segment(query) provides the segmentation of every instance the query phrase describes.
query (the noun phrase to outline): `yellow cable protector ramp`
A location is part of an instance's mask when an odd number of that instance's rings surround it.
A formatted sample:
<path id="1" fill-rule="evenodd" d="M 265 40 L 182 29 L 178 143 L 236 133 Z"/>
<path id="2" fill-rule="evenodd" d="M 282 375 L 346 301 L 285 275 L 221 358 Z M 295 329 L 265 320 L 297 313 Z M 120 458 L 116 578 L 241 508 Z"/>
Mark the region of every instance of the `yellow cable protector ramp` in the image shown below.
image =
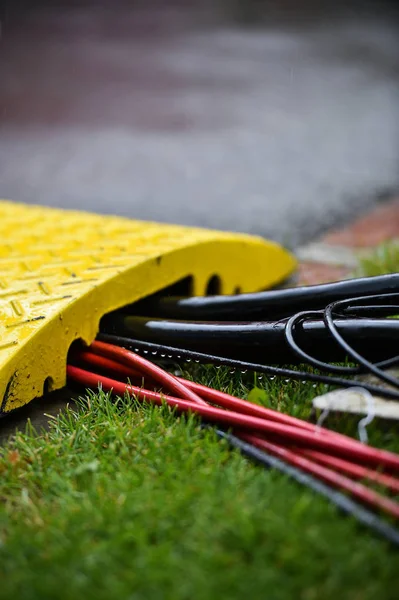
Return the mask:
<path id="1" fill-rule="evenodd" d="M 26 404 L 46 391 L 61 388 L 66 384 L 66 363 L 69 348 L 74 341 L 80 339 L 89 344 L 96 338 L 101 316 L 183 280 L 190 281 L 190 293 L 203 296 L 209 289 L 209 282 L 216 281 L 220 283 L 219 293 L 249 292 L 267 288 L 284 280 L 295 268 L 295 259 L 277 244 L 252 236 L 130 220 L 123 218 L 60 210 L 0 201 L 0 413 L 6 413 Z"/>

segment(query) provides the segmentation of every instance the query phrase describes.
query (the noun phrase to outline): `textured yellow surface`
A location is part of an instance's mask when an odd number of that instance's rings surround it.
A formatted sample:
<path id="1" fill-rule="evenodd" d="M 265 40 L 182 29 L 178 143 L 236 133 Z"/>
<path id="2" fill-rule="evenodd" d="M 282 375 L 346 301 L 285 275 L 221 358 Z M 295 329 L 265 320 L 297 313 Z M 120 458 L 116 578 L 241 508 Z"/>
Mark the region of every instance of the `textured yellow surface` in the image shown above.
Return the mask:
<path id="1" fill-rule="evenodd" d="M 105 314 L 172 284 L 187 276 L 193 276 L 193 294 L 204 295 L 209 279 L 214 275 L 221 276 L 223 293 L 232 293 L 238 287 L 244 292 L 265 288 L 279 282 L 291 273 L 295 266 L 294 258 L 278 245 L 250 236 L 136 221 L 122 218 L 59 210 L 0 201 L 0 412 L 8 412 L 42 395 L 44 390 L 62 388 L 66 382 L 66 359 L 71 343 L 78 338 L 90 344 L 97 334 L 100 318 Z"/>

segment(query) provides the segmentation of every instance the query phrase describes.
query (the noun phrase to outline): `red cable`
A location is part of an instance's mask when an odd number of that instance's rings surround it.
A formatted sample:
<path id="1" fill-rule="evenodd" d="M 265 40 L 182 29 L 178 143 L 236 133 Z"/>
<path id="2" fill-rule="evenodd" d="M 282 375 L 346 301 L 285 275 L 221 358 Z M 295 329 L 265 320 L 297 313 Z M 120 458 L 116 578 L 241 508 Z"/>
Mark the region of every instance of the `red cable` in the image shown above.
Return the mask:
<path id="1" fill-rule="evenodd" d="M 274 410 L 263 407 L 248 401 L 243 400 L 213 389 L 195 382 L 178 377 L 177 379 L 182 382 L 185 386 L 205 399 L 224 408 L 229 408 L 241 413 L 268 419 L 289 425 L 296 426 L 314 433 L 319 431 L 318 427 L 307 422 Z M 102 369 L 117 376 L 131 379 L 136 378 L 142 378 L 142 374 L 138 371 L 121 364 L 115 361 L 93 353 L 89 351 L 79 351 L 75 356 L 76 360 L 79 364 L 84 363 L 93 367 Z M 339 435 L 326 429 L 322 429 L 323 434 Z"/>
<path id="2" fill-rule="evenodd" d="M 179 378 L 182 383 L 197 393 L 203 398 L 225 408 L 236 408 L 245 414 L 250 414 L 288 424 L 292 424 L 314 432 L 316 427 L 306 422 L 251 403 L 231 396 L 200 384 L 187 380 Z M 395 493 L 399 493 L 399 480 L 391 476 L 385 475 L 379 472 L 351 462 L 313 450 L 295 450 L 299 453 L 327 466 L 337 471 L 341 471 L 351 476 L 355 479 L 367 479 L 383 486 Z M 75 357 L 80 363 L 84 363 L 96 368 L 100 368 L 122 377 L 128 378 L 133 375 L 139 379 L 140 373 L 131 369 L 112 360 L 92 353 L 88 351 L 80 351 Z M 335 433 L 323 428 L 322 433 Z"/>
<path id="3" fill-rule="evenodd" d="M 362 485 L 351 480 L 306 458 L 296 455 L 293 451 L 252 435 L 240 432 L 240 438 L 283 458 L 287 462 L 296 466 L 325 480 L 335 487 L 343 489 L 347 491 L 364 502 L 378 507 L 399 519 L 399 505 Z M 68 366 L 68 374 L 74 381 L 91 387 L 96 386 L 100 383 L 106 391 L 112 390 L 122 395 L 127 391 L 142 399 L 151 400 L 159 405 L 164 401 L 180 410 L 190 410 L 212 419 L 228 415 L 227 411 L 182 400 L 121 383 L 117 381 L 93 374 L 72 366 Z"/>
<path id="4" fill-rule="evenodd" d="M 399 482 L 391 477 L 383 476 L 378 473 L 350 463 L 341 459 L 335 457 L 327 456 L 317 451 L 313 451 L 313 457 L 319 461 L 339 469 L 344 470 L 359 478 L 367 477 L 372 480 L 387 486 L 395 491 L 398 489 Z M 183 380 L 180 381 L 185 386 L 192 385 L 192 391 L 198 392 L 208 396 L 208 398 L 221 404 L 221 400 L 223 400 L 223 406 L 231 406 L 233 405 L 242 411 L 245 410 L 248 415 L 248 403 L 204 386 Z M 111 360 L 98 355 L 93 355 L 89 352 L 81 353 L 80 357 L 99 366 L 118 371 L 124 376 L 128 376 L 131 374 L 137 375 L 138 372 L 117 363 Z M 140 396 L 149 399 L 159 401 L 162 397 L 158 394 L 138 389 Z M 158 368 L 157 379 L 165 383 L 166 379 L 170 387 L 170 375 Z M 250 407 L 259 408 L 262 417 L 271 417 L 276 418 L 272 411 L 253 405 L 249 405 Z M 145 359 L 142 358 L 140 367 L 146 366 L 145 371 L 153 375 L 154 371 L 152 363 L 148 363 Z M 99 351 L 104 353 L 104 349 L 114 355 L 113 348 L 105 348 L 100 346 Z M 131 361 L 131 353 L 126 350 L 125 355 L 130 365 Z M 253 438 L 258 444 L 262 445 L 264 440 Z M 302 450 L 302 456 L 304 453 L 311 454 L 311 450 Z M 187 397 L 187 393 L 180 387 L 179 391 Z M 328 475 L 330 478 L 334 476 L 327 468 Z M 202 398 L 195 398 L 196 404 Z M 313 469 L 317 469 L 317 465 L 312 464 Z M 294 419 L 300 423 L 306 423 Z M 380 500 L 378 505 L 382 505 Z M 344 477 L 343 481 L 348 479 Z M 135 359 L 138 356 L 134 355 Z M 385 499 L 381 501 L 384 503 Z"/>
<path id="5" fill-rule="evenodd" d="M 263 439 L 247 434 L 240 434 L 240 438 L 260 448 L 265 450 L 287 462 L 323 480 L 334 487 L 346 490 L 352 495 L 365 503 L 379 508 L 399 520 L 399 504 L 396 502 L 368 488 L 362 484 L 354 482 L 350 479 L 323 466 L 314 462 L 309 459 L 294 452 L 290 449 L 275 444 Z"/>
<path id="6" fill-rule="evenodd" d="M 379 450 L 369 448 L 360 444 L 359 447 L 352 446 L 344 447 L 331 436 L 312 435 L 308 432 L 294 427 L 248 415 L 244 415 L 207 405 L 201 398 L 201 406 L 197 401 L 193 402 L 155 393 L 108 378 L 90 373 L 76 367 L 67 366 L 68 375 L 81 384 L 98 387 L 99 382 L 107 392 L 113 390 L 123 396 L 126 390 L 143 399 L 148 398 L 161 405 L 163 400 L 169 405 L 175 407 L 180 411 L 193 411 L 213 422 L 217 422 L 229 426 L 248 429 L 260 433 L 270 434 L 304 445 L 338 454 L 344 453 L 346 457 L 350 457 L 377 467 L 384 465 L 392 469 L 399 470 L 399 456 Z"/>
<path id="7" fill-rule="evenodd" d="M 392 506 L 389 501 L 383 497 L 380 497 L 377 493 L 377 495 L 366 488 L 365 489 L 366 496 L 362 496 L 365 501 L 373 503 L 373 502 L 384 509 L 389 510 L 392 514 L 396 514 L 395 511 L 395 504 Z M 158 402 L 162 401 L 162 397 L 158 394 L 143 390 L 137 389 L 138 394 L 142 397 L 149 399 L 153 399 Z M 163 381 L 164 384 L 166 380 L 170 386 L 170 382 L 169 378 L 173 379 L 173 376 L 171 376 L 160 369 L 156 368 L 158 371 L 157 375 L 157 379 Z M 142 363 L 140 366 L 144 363 L 145 369 L 142 369 L 153 376 L 154 371 L 153 366 L 150 362 L 149 364 L 144 358 L 140 362 Z M 321 472 L 325 474 L 326 477 L 328 477 L 328 481 L 334 480 L 334 473 L 328 469 L 321 467 Z M 345 477 L 340 476 L 342 481 L 335 483 L 340 486 L 349 484 L 350 485 L 353 483 Z M 303 460 L 307 461 L 308 468 L 312 468 L 314 473 L 317 470 L 319 466 L 316 463 L 316 465 L 307 459 L 306 458 Z M 125 351 L 124 356 L 128 361 L 130 365 L 132 359 L 130 351 Z M 341 466 L 345 465 L 351 469 L 355 468 L 356 470 L 356 465 L 352 465 L 346 461 L 341 461 Z M 213 392 L 209 389 L 204 386 L 199 386 L 201 387 L 196 389 L 201 392 Z M 253 441 L 260 445 L 264 444 L 266 440 L 262 440 L 252 436 L 253 437 Z M 291 453 L 294 457 L 295 455 L 291 450 L 286 450 L 287 454 L 287 458 L 292 458 Z M 319 455 L 319 459 L 325 460 L 326 457 L 322 456 L 324 455 L 316 452 L 316 456 Z M 184 383 L 179 391 L 182 391 L 187 398 L 187 393 L 184 392 Z M 104 348 L 113 354 L 113 348 Z M 227 394 L 223 394 L 224 399 L 231 398 Z M 363 485 L 359 488 L 358 484 L 356 490 L 361 490 L 365 487 Z M 202 399 L 197 397 L 195 400 L 196 404 L 197 402 Z M 371 476 L 376 475 L 380 475 L 377 473 L 371 473 Z M 365 475 L 365 470 L 361 471 L 362 475 Z M 105 349 L 100 347 L 100 352 Z M 181 405 L 176 398 L 175 401 Z M 165 398 L 165 400 L 174 400 Z M 334 461 L 334 458 L 328 457 L 331 459 Z M 198 403 L 196 407 L 198 411 Z M 126 375 L 126 370 L 123 374 Z M 113 382 L 114 384 L 117 383 L 118 385 L 118 382 Z M 274 443 L 272 446 L 276 446 L 278 448 Z M 136 355 L 132 355 L 136 358 Z M 111 366 L 115 366 L 112 363 Z M 233 400 L 237 400 L 234 397 Z M 387 481 L 383 482 L 387 484 Z M 107 366 L 110 367 L 109 363 Z M 111 363 L 113 361 L 108 361 Z M 212 393 L 213 397 L 214 399 L 214 395 Z M 359 474 L 359 471 L 356 472 Z M 200 384 L 196 384 L 197 386 Z M 242 409 L 242 405 L 240 408 Z M 140 361 L 133 361 L 138 362 Z M 212 391 L 216 392 L 215 390 Z M 134 373 L 137 374 L 137 372 Z M 123 389 L 123 383 L 122 386 Z M 133 391 L 133 389 L 130 390 Z M 102 378 L 105 379 L 107 378 Z M 245 401 L 240 401 L 243 402 Z"/>
<path id="8" fill-rule="evenodd" d="M 259 431 L 265 431 L 294 440 L 299 443 L 326 450 L 334 454 L 345 454 L 345 458 L 351 458 L 356 461 L 371 465 L 395 470 L 399 470 L 399 456 L 390 452 L 368 447 L 361 443 L 338 434 L 331 436 L 322 434 L 323 429 L 319 428 L 313 435 L 296 427 L 276 422 L 266 421 L 250 415 L 241 415 L 235 412 L 221 411 L 221 413 L 209 413 L 209 418 L 218 422 L 221 418 L 227 425 L 242 426 Z M 121 360 L 126 365 L 134 369 L 138 366 L 143 371 L 174 391 L 178 389 L 180 395 L 197 403 L 206 404 L 202 398 L 190 390 L 186 394 L 186 387 L 173 376 L 142 357 L 126 349 L 100 342 L 94 342 L 90 348 L 97 354 L 104 355 L 108 358 Z M 189 410 L 188 406 L 181 405 L 181 410 Z"/>
<path id="9" fill-rule="evenodd" d="M 288 425 L 298 427 L 318 435 L 328 435 L 334 437 L 341 442 L 341 445 L 357 445 L 356 441 L 351 439 L 346 436 L 312 424 L 297 418 L 286 415 L 275 410 L 269 409 L 235 397 L 194 382 L 179 377 L 178 379 L 187 387 L 200 396 L 205 399 L 224 408 L 228 408 L 234 411 L 282 423 Z M 82 362 L 110 373 L 114 376 L 122 377 L 128 379 L 138 378 L 142 379 L 142 375 L 139 371 L 97 354 L 84 350 L 75 354 L 75 358 L 79 364 Z"/>
<path id="10" fill-rule="evenodd" d="M 96 341 L 90 346 L 90 350 L 97 354 L 113 359 L 115 357 L 119 358 L 124 365 L 128 366 L 139 367 L 141 372 L 148 375 L 154 380 L 167 387 L 179 397 L 185 398 L 190 401 L 199 404 L 206 405 L 206 402 L 194 392 L 188 389 L 174 377 L 161 368 L 140 356 L 129 351 L 124 348 L 117 347 L 103 342 Z"/>
<path id="11" fill-rule="evenodd" d="M 375 483 L 383 486 L 390 490 L 395 494 L 399 494 L 399 479 L 379 472 L 374 470 L 367 469 L 366 467 L 350 462 L 340 458 L 322 453 L 318 451 L 307 449 L 298 449 L 299 454 L 309 458 L 316 462 L 323 464 L 337 471 L 343 471 L 355 479 L 361 480 L 366 479 Z"/>

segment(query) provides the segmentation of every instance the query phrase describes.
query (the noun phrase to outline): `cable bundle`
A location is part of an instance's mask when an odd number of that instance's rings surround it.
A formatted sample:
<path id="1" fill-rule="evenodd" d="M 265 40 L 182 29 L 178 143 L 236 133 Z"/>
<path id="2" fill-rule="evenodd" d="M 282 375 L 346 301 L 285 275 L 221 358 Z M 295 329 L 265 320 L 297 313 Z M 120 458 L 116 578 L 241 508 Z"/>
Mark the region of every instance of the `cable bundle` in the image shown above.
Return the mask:
<path id="1" fill-rule="evenodd" d="M 71 356 L 68 371 L 69 380 L 74 383 L 90 387 L 101 385 L 103 389 L 121 395 L 127 392 L 142 400 L 160 404 L 164 402 L 178 412 L 190 412 L 198 414 L 207 423 L 218 424 L 218 434 L 250 457 L 265 465 L 277 468 L 326 496 L 339 507 L 357 518 L 394 543 L 399 545 L 399 532 L 362 505 L 368 505 L 371 509 L 384 512 L 394 519 L 399 519 L 399 504 L 387 495 L 374 490 L 359 481 L 370 481 L 392 494 L 399 494 L 399 455 L 367 446 L 346 436 L 278 412 L 245 401 L 196 383 L 173 376 L 144 358 L 128 350 L 97 341 L 85 350 L 76 350 Z M 147 388 L 140 387 L 144 376 Z M 233 430 L 233 434 L 226 433 L 225 428 Z M 125 383 L 127 378 L 136 385 Z M 161 387 L 163 392 L 155 391 Z M 90 370 L 82 369 L 83 365 Z"/>
<path id="2" fill-rule="evenodd" d="M 250 369 L 263 373 L 307 380 L 319 381 L 345 387 L 361 385 L 372 393 L 393 399 L 399 399 L 399 381 L 384 371 L 398 363 L 399 320 L 390 318 L 399 314 L 399 274 L 383 276 L 357 279 L 323 285 L 270 291 L 239 296 L 192 298 L 157 297 L 112 314 L 103 319 L 99 339 L 156 356 L 184 360 L 226 365 L 240 369 Z M 379 379 L 390 384 L 389 388 L 363 383 L 352 377 L 370 371 Z M 282 365 L 300 363 L 310 364 L 323 372 L 318 373 L 288 369 Z M 357 363 L 357 367 L 344 367 L 330 363 L 343 362 L 348 358 Z M 252 321 L 253 316 L 279 320 Z M 206 317 L 207 321 L 197 320 Z"/>
<path id="3" fill-rule="evenodd" d="M 89 349 L 75 351 L 68 366 L 68 375 L 71 382 L 91 387 L 100 384 L 104 390 L 119 394 L 130 393 L 139 399 L 160 404 L 164 402 L 179 412 L 197 413 L 205 424 L 217 425 L 217 435 L 248 456 L 266 466 L 276 468 L 327 497 L 338 506 L 399 546 L 399 532 L 377 516 L 376 511 L 385 513 L 395 520 L 399 518 L 399 504 L 389 494 L 399 495 L 399 455 L 370 447 L 348 437 L 270 409 L 262 407 L 196 383 L 173 376 L 141 355 L 161 364 L 165 361 L 193 361 L 302 380 L 310 380 L 343 387 L 360 386 L 372 393 L 391 399 L 399 399 L 399 381 L 385 370 L 398 363 L 399 320 L 389 318 L 399 314 L 399 274 L 351 280 L 329 284 L 240 295 L 197 298 L 179 298 L 156 296 L 104 317 L 98 339 Z M 389 385 L 384 387 L 360 381 L 354 378 L 369 371 Z M 316 368 L 318 372 L 285 367 L 296 362 L 306 363 Z M 355 367 L 333 364 L 348 359 L 355 362 Z M 370 487 L 365 482 L 384 490 L 384 494 Z"/>

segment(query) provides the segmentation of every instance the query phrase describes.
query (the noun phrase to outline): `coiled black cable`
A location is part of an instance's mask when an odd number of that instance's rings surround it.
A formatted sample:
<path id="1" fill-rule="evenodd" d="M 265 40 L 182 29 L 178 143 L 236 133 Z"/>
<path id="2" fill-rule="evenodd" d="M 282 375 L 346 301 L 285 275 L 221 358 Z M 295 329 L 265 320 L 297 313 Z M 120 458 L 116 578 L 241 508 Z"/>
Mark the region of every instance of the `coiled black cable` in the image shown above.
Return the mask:
<path id="1" fill-rule="evenodd" d="M 291 350 L 296 353 L 303 363 L 307 363 L 321 370 L 333 373 L 350 375 L 359 374 L 363 372 L 371 370 L 367 365 L 373 364 L 368 361 L 363 366 L 353 367 L 337 365 L 331 364 L 314 357 L 309 354 L 302 349 L 294 338 L 294 331 L 296 325 L 309 319 L 314 318 L 316 311 L 304 311 L 294 315 L 287 321 L 284 332 L 287 342 Z M 386 368 L 394 366 L 399 363 L 399 355 L 379 362 L 374 365 L 380 368 Z M 334 336 L 334 333 L 327 324 L 328 331 Z M 324 315 L 324 311 L 318 311 L 316 315 Z M 338 345 L 341 345 L 340 339 L 335 336 Z M 346 346 L 348 349 L 349 345 L 346 341 Z"/>
<path id="2" fill-rule="evenodd" d="M 328 305 L 325 309 L 323 315 L 324 321 L 334 339 L 345 351 L 352 358 L 362 366 L 382 380 L 394 387 L 399 388 L 399 380 L 395 377 L 383 371 L 380 365 L 373 364 L 351 346 L 343 337 L 338 330 L 334 321 L 333 315 L 341 309 L 355 308 L 357 303 L 365 302 L 366 297 L 361 297 L 355 299 L 336 301 Z M 372 296 L 369 300 L 385 302 L 387 300 L 399 299 L 399 294 L 389 294 L 385 296 Z M 397 341 L 397 348 L 399 345 L 399 335 Z M 397 355 L 394 360 L 399 358 Z"/>

